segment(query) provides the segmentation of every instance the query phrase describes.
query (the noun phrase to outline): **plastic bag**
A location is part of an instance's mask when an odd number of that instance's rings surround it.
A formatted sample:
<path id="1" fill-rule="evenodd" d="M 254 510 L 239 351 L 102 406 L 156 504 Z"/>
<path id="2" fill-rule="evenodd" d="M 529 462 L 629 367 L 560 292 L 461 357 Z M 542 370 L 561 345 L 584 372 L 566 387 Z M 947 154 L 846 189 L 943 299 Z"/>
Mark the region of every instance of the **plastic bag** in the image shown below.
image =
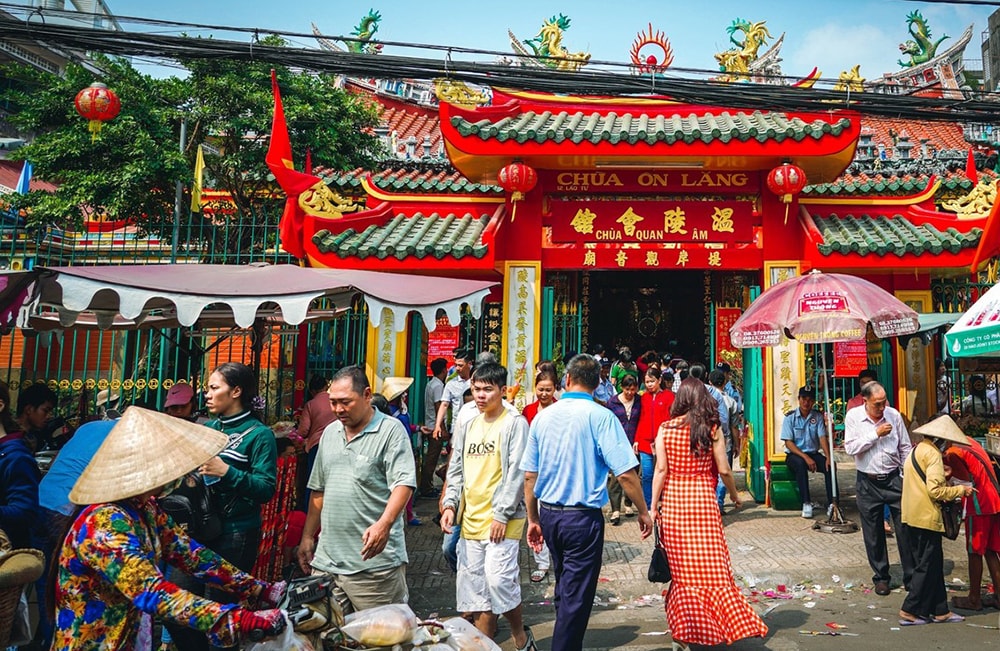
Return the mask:
<path id="1" fill-rule="evenodd" d="M 340 628 L 345 635 L 365 646 L 372 647 L 386 647 L 410 642 L 419 623 L 413 611 L 406 604 L 391 604 L 359 611 L 346 616 L 344 625 Z"/>
<path id="2" fill-rule="evenodd" d="M 252 644 L 246 647 L 246 651 L 316 651 L 312 643 L 306 638 L 295 633 L 291 622 L 288 617 L 287 613 L 284 613 L 286 624 L 284 631 L 281 635 L 258 642 Z"/>
<path id="3" fill-rule="evenodd" d="M 457 617 L 443 622 L 444 627 L 450 634 L 446 641 L 454 649 L 461 651 L 502 651 L 498 645 L 463 618 Z"/>
<path id="4" fill-rule="evenodd" d="M 30 644 L 32 640 L 32 631 L 29 619 L 29 607 L 25 588 L 21 592 L 18 604 L 17 604 L 9 642 L 11 647 Z"/>

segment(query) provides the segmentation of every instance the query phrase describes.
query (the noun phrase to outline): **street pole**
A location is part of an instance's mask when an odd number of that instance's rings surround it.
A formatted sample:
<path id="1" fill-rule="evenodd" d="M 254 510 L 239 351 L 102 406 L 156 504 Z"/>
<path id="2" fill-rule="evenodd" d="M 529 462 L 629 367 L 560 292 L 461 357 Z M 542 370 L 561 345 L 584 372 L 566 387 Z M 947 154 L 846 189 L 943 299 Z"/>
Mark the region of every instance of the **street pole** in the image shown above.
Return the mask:
<path id="1" fill-rule="evenodd" d="M 183 197 L 183 189 L 182 182 L 179 178 L 176 183 L 175 188 L 175 199 L 173 221 L 173 230 L 171 244 L 171 263 L 176 263 L 179 243 L 181 218 Z M 187 127 L 186 126 L 186 119 L 182 118 L 180 127 L 179 148 L 183 155 L 185 143 Z"/>

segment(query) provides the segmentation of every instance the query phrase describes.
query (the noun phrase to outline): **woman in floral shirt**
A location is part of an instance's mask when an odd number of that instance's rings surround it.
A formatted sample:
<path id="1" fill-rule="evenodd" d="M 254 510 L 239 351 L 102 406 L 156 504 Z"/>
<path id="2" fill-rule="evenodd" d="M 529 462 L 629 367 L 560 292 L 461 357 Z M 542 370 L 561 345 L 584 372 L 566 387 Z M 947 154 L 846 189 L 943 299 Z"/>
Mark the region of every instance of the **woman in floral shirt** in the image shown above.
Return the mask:
<path id="1" fill-rule="evenodd" d="M 55 591 L 55 650 L 151 650 L 153 617 L 205 632 L 213 644 L 228 646 L 253 633 L 259 637 L 279 634 L 285 625 L 281 611 L 272 609 L 284 592 L 284 583 L 270 585 L 236 569 L 214 552 L 187 537 L 160 508 L 155 499 L 170 492 L 184 475 L 215 455 L 227 442 L 226 436 L 205 427 L 132 406 L 127 410 L 78 480 L 70 496 L 76 504 L 88 504 L 75 519 L 65 537 L 58 564 Z M 168 564 L 201 580 L 224 588 L 241 598 L 240 604 L 223 605 L 192 595 L 166 580 L 159 569 Z M 253 605 L 269 610 L 253 611 Z"/>

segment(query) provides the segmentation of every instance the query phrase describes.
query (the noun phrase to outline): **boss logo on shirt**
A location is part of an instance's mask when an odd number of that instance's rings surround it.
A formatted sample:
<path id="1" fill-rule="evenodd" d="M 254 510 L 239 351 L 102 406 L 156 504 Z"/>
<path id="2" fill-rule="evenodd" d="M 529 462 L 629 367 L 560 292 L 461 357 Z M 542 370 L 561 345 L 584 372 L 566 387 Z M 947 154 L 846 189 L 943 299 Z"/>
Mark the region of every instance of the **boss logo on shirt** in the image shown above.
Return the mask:
<path id="1" fill-rule="evenodd" d="M 495 443 L 491 442 L 482 442 L 480 443 L 470 443 L 467 448 L 466 454 L 471 455 L 485 455 L 495 453 Z"/>

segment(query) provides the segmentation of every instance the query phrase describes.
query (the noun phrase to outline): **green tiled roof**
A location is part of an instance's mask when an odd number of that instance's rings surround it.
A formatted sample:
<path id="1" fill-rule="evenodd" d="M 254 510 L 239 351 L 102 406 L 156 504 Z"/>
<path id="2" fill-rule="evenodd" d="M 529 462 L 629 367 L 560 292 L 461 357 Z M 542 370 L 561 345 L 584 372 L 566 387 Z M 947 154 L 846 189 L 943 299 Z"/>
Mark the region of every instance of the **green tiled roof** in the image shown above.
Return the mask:
<path id="1" fill-rule="evenodd" d="M 891 196 L 904 196 L 918 193 L 926 189 L 929 176 L 879 177 L 844 177 L 831 183 L 808 185 L 803 190 L 803 196 L 813 198 L 828 196 L 870 196 L 874 195 Z M 971 181 L 963 175 L 955 175 L 940 179 L 941 186 L 938 192 L 968 192 L 972 187 Z"/>
<path id="2" fill-rule="evenodd" d="M 530 140 L 597 144 L 602 142 L 634 144 L 640 142 L 692 143 L 698 141 L 707 143 L 717 140 L 724 142 L 757 140 L 761 142 L 772 141 L 819 139 L 827 134 L 838 135 L 852 124 L 849 119 L 843 118 L 831 123 L 820 120 L 806 122 L 799 118 L 790 119 L 783 113 L 744 112 L 695 115 L 655 115 L 624 113 L 540 112 L 528 111 L 515 116 L 502 118 L 494 122 L 488 119 L 471 122 L 459 116 L 451 117 L 451 124 L 464 136 L 477 136 L 484 140 L 514 141 L 524 143 Z"/>
<path id="3" fill-rule="evenodd" d="M 393 257 L 402 260 L 408 257 L 424 258 L 428 256 L 440 259 L 450 256 L 458 260 L 469 255 L 480 259 L 487 254 L 488 248 L 482 241 L 482 234 L 490 219 L 486 216 L 475 217 L 469 214 L 458 216 L 451 214 L 443 216 L 436 213 L 426 216 L 419 213 L 411 217 L 397 215 L 383 226 L 372 225 L 359 232 L 351 228 L 338 233 L 322 230 L 313 235 L 313 241 L 322 253 L 334 253 L 342 258 L 353 257 L 363 259 L 373 256 L 379 259 Z"/>
<path id="4" fill-rule="evenodd" d="M 473 183 L 452 168 L 447 171 L 433 170 L 418 170 L 390 169 L 373 172 L 373 181 L 375 186 L 385 191 L 399 193 L 470 194 L 503 196 L 504 191 L 499 186 Z M 359 168 L 351 171 L 327 171 L 322 175 L 325 182 L 334 189 L 344 194 L 356 194 L 361 192 L 361 180 L 368 174 L 367 170 Z"/>
<path id="5" fill-rule="evenodd" d="M 823 238 L 823 243 L 818 245 L 819 252 L 824 255 L 854 253 L 862 255 L 875 254 L 879 256 L 929 253 L 936 255 L 944 252 L 957 253 L 964 249 L 976 247 L 982 235 L 982 229 L 974 228 L 965 234 L 952 227 L 942 231 L 929 224 L 917 226 L 901 215 L 897 215 L 891 218 L 883 216 L 853 215 L 820 217 L 813 214 L 813 219 Z"/>

